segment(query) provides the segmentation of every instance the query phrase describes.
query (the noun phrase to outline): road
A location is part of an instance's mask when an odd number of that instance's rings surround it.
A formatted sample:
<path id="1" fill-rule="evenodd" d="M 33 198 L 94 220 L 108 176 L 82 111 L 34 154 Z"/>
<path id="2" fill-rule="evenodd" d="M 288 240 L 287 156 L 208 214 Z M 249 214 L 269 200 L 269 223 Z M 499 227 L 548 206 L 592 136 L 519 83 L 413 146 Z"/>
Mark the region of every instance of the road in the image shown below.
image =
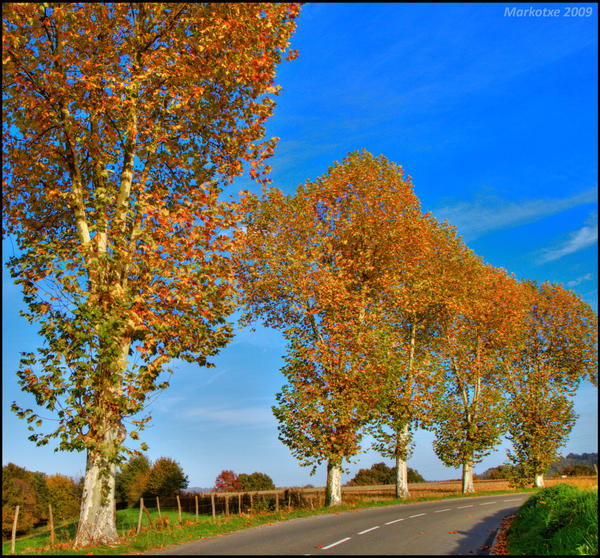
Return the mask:
<path id="1" fill-rule="evenodd" d="M 204 555 L 305 555 L 358 554 L 369 555 L 386 554 L 411 555 L 488 554 L 484 546 L 489 544 L 503 517 L 515 512 L 530 495 L 525 493 L 449 499 L 432 502 L 403 504 L 295 519 L 248 529 L 216 537 L 173 546 L 148 553 L 153 554 Z"/>

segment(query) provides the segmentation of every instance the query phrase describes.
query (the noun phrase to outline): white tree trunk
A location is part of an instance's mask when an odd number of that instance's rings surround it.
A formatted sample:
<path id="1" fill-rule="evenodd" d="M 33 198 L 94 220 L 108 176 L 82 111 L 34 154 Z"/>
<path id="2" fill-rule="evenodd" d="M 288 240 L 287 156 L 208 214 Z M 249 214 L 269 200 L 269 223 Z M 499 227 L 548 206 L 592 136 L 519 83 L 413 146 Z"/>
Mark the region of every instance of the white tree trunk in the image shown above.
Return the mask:
<path id="1" fill-rule="evenodd" d="M 474 493 L 473 472 L 473 465 L 472 461 L 468 460 L 463 463 L 462 480 L 462 494 L 470 493 Z"/>
<path id="2" fill-rule="evenodd" d="M 107 456 L 116 456 L 119 448 L 126 436 L 126 431 L 119 418 L 105 416 L 97 428 L 100 432 L 104 432 L 103 437 L 99 440 L 97 449 L 87 451 L 86 470 L 77 532 L 74 543 L 75 549 L 99 543 L 109 544 L 117 542 L 118 536 L 114 507 L 115 497 L 115 486 L 116 464 L 110 461 Z M 121 355 L 116 367 L 122 371 L 126 365 L 126 360 L 131 340 L 126 339 L 121 346 Z M 121 389 L 121 380 L 106 389 L 115 392 Z"/>
<path id="3" fill-rule="evenodd" d="M 543 488 L 544 486 L 544 481 L 543 474 L 537 474 L 535 477 L 535 487 L 538 488 Z"/>
<path id="4" fill-rule="evenodd" d="M 401 499 L 407 499 L 410 495 L 408 488 L 408 472 L 407 462 L 405 458 L 407 451 L 409 425 L 407 423 L 398 434 L 396 454 L 396 498 Z"/>
<path id="5" fill-rule="evenodd" d="M 330 460 L 327 466 L 327 481 L 325 505 L 331 507 L 341 505 L 342 501 L 341 494 L 341 464 L 338 462 L 333 462 Z"/>
<path id="6" fill-rule="evenodd" d="M 116 542 L 118 538 L 114 513 L 115 481 L 116 465 L 108 463 L 98 455 L 88 450 L 86 469 L 78 529 L 75 540 L 75 548 L 81 548 L 93 544 L 103 543 L 108 544 Z M 103 484 L 105 485 L 106 491 L 103 496 Z M 107 476 L 102 474 L 106 470 Z"/>

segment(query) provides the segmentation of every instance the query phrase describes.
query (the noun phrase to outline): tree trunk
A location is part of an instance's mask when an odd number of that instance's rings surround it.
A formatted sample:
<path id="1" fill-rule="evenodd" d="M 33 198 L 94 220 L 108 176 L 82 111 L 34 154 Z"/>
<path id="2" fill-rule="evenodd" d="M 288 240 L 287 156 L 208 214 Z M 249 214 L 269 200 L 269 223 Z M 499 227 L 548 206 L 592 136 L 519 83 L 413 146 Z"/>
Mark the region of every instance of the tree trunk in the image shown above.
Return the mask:
<path id="1" fill-rule="evenodd" d="M 77 532 L 74 543 L 75 549 L 99 543 L 109 544 L 117 542 L 118 538 L 114 508 L 115 502 L 115 488 L 116 464 L 113 458 L 118 455 L 119 449 L 126 436 L 126 431 L 118 415 L 107 412 L 94 430 L 98 433 L 97 448 L 87 450 L 86 470 Z M 121 346 L 121 355 L 115 366 L 120 371 L 118 381 L 103 386 L 104 392 L 100 394 L 100 400 L 108 401 L 111 393 L 118 393 L 121 388 L 120 376 L 126 365 L 126 360 L 131 340 L 126 339 Z"/>
<path id="2" fill-rule="evenodd" d="M 543 488 L 544 486 L 544 481 L 543 474 L 536 474 L 535 479 L 535 487 L 538 488 Z"/>
<path id="3" fill-rule="evenodd" d="M 342 501 L 341 494 L 341 466 L 340 462 L 333 462 L 330 460 L 327 466 L 327 480 L 325 505 L 329 507 L 341 505 Z"/>
<path id="4" fill-rule="evenodd" d="M 116 465 L 109 463 L 96 452 L 88 450 L 81 508 L 78 528 L 74 543 L 75 548 L 81 548 L 93 544 L 103 543 L 108 544 L 116 542 L 118 538 L 114 513 L 115 481 Z M 103 495 L 103 486 L 105 490 Z"/>
<path id="5" fill-rule="evenodd" d="M 463 462 L 462 481 L 462 494 L 470 493 L 474 493 L 473 474 L 473 463 L 470 459 Z"/>
<path id="6" fill-rule="evenodd" d="M 396 459 L 396 498 L 401 499 L 407 499 L 410 495 L 408 488 L 408 477 L 407 470 L 408 470 L 406 458 L 407 452 L 407 447 L 409 425 L 405 424 L 401 431 L 397 434 Z"/>

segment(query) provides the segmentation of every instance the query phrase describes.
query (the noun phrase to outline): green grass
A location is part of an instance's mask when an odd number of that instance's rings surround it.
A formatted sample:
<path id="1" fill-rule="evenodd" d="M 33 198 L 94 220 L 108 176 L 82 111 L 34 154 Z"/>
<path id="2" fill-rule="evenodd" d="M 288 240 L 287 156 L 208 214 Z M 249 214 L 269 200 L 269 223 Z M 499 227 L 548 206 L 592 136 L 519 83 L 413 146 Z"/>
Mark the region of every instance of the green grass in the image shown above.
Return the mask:
<path id="1" fill-rule="evenodd" d="M 506 540 L 508 555 L 598 555 L 598 496 L 597 489 L 583 490 L 567 484 L 559 484 L 541 490 L 529 498 L 520 509 L 506 533 Z"/>
<path id="2" fill-rule="evenodd" d="M 335 508 L 320 507 L 315 509 L 273 512 L 239 516 L 234 514 L 228 517 L 219 514 L 214 522 L 210 516 L 199 516 L 197 522 L 194 514 L 182 513 L 182 525 L 179 524 L 177 511 L 170 510 L 162 511 L 162 518 L 168 518 L 168 524 L 151 530 L 147 516 L 143 515 L 141 532 L 136 537 L 139 509 L 117 510 L 117 529 L 123 543 L 112 547 L 102 545 L 75 551 L 68 547 L 76 534 L 77 520 L 55 528 L 55 546 L 50 548 L 50 536 L 46 527 L 35 530 L 29 535 L 16 541 L 15 550 L 16 554 L 89 554 L 135 554 L 171 545 L 215 536 L 260 525 L 307 516 L 356 510 L 364 508 L 385 506 L 462 497 L 462 494 L 450 494 L 442 496 L 438 495 L 417 497 L 405 500 L 387 499 L 343 504 Z M 496 494 L 513 493 L 513 490 L 502 490 L 476 493 L 465 497 Z M 3 554 L 10 554 L 10 541 L 3 542 Z M 157 510 L 150 509 L 150 514 L 155 525 L 158 518 Z"/>

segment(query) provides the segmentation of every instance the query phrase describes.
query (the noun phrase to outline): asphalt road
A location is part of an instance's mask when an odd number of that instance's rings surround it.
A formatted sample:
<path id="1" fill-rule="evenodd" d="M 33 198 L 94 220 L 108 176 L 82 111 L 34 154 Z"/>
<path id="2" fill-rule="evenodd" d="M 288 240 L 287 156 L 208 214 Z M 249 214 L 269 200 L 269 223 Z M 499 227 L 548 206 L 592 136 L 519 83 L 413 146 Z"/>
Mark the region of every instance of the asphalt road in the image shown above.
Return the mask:
<path id="1" fill-rule="evenodd" d="M 404 504 L 302 518 L 247 529 L 213 538 L 186 543 L 151 552 L 146 554 L 211 555 L 308 555 L 355 554 L 370 555 L 385 554 L 408 555 L 469 555 L 488 554 L 487 548 L 503 517 L 515 512 L 530 495 L 525 493 L 450 499 L 414 504 Z"/>

